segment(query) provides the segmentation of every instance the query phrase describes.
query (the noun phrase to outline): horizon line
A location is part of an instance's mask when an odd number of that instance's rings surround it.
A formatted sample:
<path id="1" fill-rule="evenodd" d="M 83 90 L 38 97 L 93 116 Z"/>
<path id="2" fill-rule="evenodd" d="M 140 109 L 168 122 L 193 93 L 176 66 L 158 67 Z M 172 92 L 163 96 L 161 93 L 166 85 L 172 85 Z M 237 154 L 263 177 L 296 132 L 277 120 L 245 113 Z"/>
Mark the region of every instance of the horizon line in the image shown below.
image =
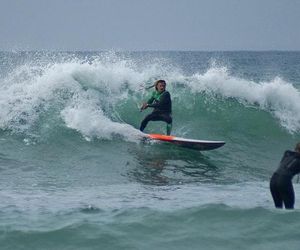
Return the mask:
<path id="1" fill-rule="evenodd" d="M 300 49 L 295 50 L 281 49 L 259 50 L 249 49 L 229 50 L 193 50 L 195 49 L 187 50 L 182 49 L 178 50 L 159 50 L 161 49 L 153 50 L 149 49 L 143 50 L 129 50 L 111 49 L 107 49 L 99 50 L 95 49 L 95 50 L 86 49 L 78 50 L 79 49 L 71 50 L 58 50 L 46 49 L 26 50 L 19 50 L 15 49 L 7 50 L 1 50 L 0 48 L 0 52 L 10 52 L 14 53 L 19 52 L 61 52 L 65 53 L 76 52 L 116 52 L 125 52 L 123 53 L 130 52 L 300 52 Z"/>

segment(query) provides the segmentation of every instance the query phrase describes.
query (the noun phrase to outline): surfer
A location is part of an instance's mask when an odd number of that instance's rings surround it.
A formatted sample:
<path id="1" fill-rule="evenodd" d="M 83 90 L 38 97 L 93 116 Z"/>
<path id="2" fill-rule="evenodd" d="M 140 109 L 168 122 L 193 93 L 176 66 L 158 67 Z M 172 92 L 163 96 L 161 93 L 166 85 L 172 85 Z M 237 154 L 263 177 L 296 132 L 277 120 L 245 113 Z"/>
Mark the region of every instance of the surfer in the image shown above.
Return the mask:
<path id="1" fill-rule="evenodd" d="M 145 103 L 142 104 L 141 111 L 145 110 L 149 107 L 154 108 L 153 112 L 147 115 L 143 120 L 140 127 L 140 130 L 143 131 L 147 125 L 149 121 L 163 121 L 167 123 L 167 135 L 171 135 L 172 123 L 172 115 L 171 117 L 172 109 L 172 103 L 170 94 L 166 89 L 166 82 L 163 80 L 159 80 L 154 83 L 153 87 L 155 87 L 155 91 L 153 91 L 152 95 L 149 100 Z"/>
<path id="2" fill-rule="evenodd" d="M 296 144 L 295 151 L 291 151 L 289 150 L 285 151 L 278 168 L 274 173 L 271 178 L 270 183 L 270 189 L 274 202 L 276 208 L 283 208 L 283 202 L 286 209 L 294 209 L 295 198 L 292 180 L 295 175 L 300 173 L 300 142 Z"/>

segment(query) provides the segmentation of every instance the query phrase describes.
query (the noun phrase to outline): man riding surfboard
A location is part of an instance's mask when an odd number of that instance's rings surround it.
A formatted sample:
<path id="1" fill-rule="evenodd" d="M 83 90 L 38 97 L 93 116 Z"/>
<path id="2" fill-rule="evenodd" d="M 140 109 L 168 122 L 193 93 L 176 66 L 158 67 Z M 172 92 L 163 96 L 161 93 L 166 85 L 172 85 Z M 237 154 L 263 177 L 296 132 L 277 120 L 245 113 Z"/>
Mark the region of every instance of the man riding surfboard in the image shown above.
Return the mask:
<path id="1" fill-rule="evenodd" d="M 171 135 L 172 123 L 172 115 L 171 117 L 172 109 L 172 103 L 170 94 L 166 89 L 166 82 L 163 80 L 159 80 L 154 83 L 155 90 L 150 98 L 147 102 L 142 104 L 141 111 L 142 111 L 150 107 L 154 109 L 152 113 L 148 114 L 143 120 L 141 123 L 140 130 L 143 131 L 147 125 L 149 121 L 163 121 L 167 123 L 167 135 Z"/>

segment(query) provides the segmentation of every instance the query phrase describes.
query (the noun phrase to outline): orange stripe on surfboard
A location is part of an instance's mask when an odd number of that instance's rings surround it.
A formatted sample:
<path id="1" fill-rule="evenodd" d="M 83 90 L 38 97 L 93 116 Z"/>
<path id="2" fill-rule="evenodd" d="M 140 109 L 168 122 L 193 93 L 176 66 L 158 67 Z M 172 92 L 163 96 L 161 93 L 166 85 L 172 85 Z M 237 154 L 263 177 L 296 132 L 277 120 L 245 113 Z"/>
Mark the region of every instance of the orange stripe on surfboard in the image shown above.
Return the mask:
<path id="1" fill-rule="evenodd" d="M 171 136 L 158 134 L 148 134 L 148 136 L 152 139 L 160 140 L 165 141 L 170 141 L 174 140 L 175 136 Z"/>

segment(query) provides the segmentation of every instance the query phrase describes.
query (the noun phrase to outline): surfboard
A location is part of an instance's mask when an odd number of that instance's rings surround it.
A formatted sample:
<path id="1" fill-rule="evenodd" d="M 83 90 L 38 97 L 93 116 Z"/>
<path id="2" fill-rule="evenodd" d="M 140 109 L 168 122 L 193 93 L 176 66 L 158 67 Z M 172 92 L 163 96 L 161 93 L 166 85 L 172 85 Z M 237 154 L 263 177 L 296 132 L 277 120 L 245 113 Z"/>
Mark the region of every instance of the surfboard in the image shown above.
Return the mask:
<path id="1" fill-rule="evenodd" d="M 173 136 L 164 135 L 158 134 L 147 134 L 147 138 L 151 140 L 156 140 L 171 143 L 179 146 L 202 151 L 216 149 L 224 145 L 226 143 L 223 141 L 218 141 L 200 140 L 190 139 Z"/>

